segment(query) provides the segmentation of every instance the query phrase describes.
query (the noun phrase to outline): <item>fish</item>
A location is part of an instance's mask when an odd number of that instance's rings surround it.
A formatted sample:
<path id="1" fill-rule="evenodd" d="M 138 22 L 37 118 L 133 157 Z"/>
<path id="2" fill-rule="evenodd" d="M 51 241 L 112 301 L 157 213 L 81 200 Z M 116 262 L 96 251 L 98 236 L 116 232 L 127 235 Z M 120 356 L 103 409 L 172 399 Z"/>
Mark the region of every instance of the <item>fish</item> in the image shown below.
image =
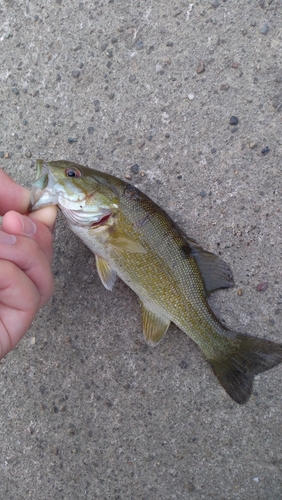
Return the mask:
<path id="1" fill-rule="evenodd" d="M 234 282 L 231 267 L 216 255 L 203 249 L 196 241 L 185 234 L 166 212 L 135 186 L 110 174 L 64 160 L 46 162 L 40 159 L 37 163 L 37 175 L 31 191 L 30 212 L 51 204 L 57 205 L 67 220 L 70 228 L 87 246 L 95 255 L 98 274 L 105 288 L 112 291 L 117 275 L 137 294 L 141 303 L 143 333 L 147 343 L 155 347 L 163 338 L 172 322 L 197 344 L 226 392 L 237 404 L 245 404 L 251 396 L 255 376 L 279 364 L 282 360 L 282 345 L 271 341 L 230 330 L 216 317 L 208 302 L 209 295 L 216 290 L 233 286 Z"/>

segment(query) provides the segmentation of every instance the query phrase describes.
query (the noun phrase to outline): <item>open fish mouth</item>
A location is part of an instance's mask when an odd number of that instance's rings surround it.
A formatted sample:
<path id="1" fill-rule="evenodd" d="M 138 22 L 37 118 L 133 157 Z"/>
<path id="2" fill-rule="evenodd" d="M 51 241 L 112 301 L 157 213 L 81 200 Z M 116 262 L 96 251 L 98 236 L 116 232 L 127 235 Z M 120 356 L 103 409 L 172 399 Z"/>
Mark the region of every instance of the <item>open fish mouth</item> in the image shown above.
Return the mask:
<path id="1" fill-rule="evenodd" d="M 51 162 L 46 162 L 40 159 L 36 161 L 37 170 L 36 179 L 32 185 L 29 212 L 38 210 L 49 205 L 57 205 L 63 213 L 71 225 L 81 226 L 98 227 L 102 222 L 106 223 L 112 212 L 107 204 L 91 203 L 91 198 L 95 193 L 96 190 L 86 192 L 82 185 L 75 185 L 73 177 L 68 178 L 65 174 L 65 169 L 59 168 Z"/>
<path id="2" fill-rule="evenodd" d="M 29 211 L 35 211 L 45 206 L 50 205 L 56 205 L 58 202 L 58 193 L 53 190 L 56 180 L 48 166 L 44 164 L 44 160 L 40 159 L 36 161 L 37 170 L 36 179 L 32 186 L 31 193 L 31 197 Z"/>

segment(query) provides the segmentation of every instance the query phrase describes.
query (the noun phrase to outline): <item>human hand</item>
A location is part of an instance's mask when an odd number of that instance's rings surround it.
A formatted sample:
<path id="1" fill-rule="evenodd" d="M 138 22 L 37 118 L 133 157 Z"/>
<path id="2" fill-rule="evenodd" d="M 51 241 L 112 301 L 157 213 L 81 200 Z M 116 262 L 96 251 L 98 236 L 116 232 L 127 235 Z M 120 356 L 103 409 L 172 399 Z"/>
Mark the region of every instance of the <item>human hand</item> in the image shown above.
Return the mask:
<path id="1" fill-rule="evenodd" d="M 57 212 L 56 207 L 52 206 L 44 208 L 36 212 L 27 215 L 30 198 L 29 191 L 18 185 L 0 168 L 0 215 L 4 215 L 0 227 L 0 359 L 13 349 L 28 329 L 38 309 L 50 299 L 54 289 L 54 282 L 50 265 L 52 257 L 52 236 Z"/>

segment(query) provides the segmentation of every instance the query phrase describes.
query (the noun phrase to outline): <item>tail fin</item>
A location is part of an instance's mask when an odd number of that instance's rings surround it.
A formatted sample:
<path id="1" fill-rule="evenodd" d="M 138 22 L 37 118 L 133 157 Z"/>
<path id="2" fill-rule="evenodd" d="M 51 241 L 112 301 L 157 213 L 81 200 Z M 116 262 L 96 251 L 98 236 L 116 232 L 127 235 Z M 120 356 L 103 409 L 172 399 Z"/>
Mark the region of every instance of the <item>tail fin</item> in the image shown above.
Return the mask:
<path id="1" fill-rule="evenodd" d="M 251 395 L 254 377 L 261 372 L 268 370 L 282 362 L 282 345 L 266 340 L 237 333 L 229 332 L 234 342 L 235 348 L 230 354 L 223 358 L 218 360 L 209 360 L 215 374 L 226 391 L 237 403 L 242 404 L 246 403 Z"/>

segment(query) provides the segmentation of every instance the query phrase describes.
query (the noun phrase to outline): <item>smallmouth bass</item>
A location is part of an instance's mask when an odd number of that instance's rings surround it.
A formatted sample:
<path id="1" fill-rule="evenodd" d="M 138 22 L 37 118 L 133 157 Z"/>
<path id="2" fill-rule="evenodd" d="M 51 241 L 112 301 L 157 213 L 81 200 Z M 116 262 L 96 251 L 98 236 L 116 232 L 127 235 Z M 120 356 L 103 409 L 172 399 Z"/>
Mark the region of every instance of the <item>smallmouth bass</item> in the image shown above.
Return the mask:
<path id="1" fill-rule="evenodd" d="M 195 240 L 187 237 L 184 233 L 162 209 L 143 193 L 132 185 L 111 175 L 66 161 L 45 162 L 37 159 L 37 177 L 32 187 L 30 211 L 34 211 L 50 204 L 58 205 L 72 230 L 95 254 L 98 273 L 105 288 L 112 291 L 117 275 L 137 294 L 141 301 L 143 330 L 146 341 L 151 345 L 155 345 L 165 336 L 171 321 L 194 340 L 201 350 L 227 393 L 239 404 L 245 404 L 251 395 L 254 376 L 273 367 L 282 362 L 282 345 L 273 342 L 228 330 L 215 316 L 207 301 L 208 295 L 216 289 L 229 287 L 234 284 L 232 274 L 228 265 L 213 254 L 202 249 Z"/>

